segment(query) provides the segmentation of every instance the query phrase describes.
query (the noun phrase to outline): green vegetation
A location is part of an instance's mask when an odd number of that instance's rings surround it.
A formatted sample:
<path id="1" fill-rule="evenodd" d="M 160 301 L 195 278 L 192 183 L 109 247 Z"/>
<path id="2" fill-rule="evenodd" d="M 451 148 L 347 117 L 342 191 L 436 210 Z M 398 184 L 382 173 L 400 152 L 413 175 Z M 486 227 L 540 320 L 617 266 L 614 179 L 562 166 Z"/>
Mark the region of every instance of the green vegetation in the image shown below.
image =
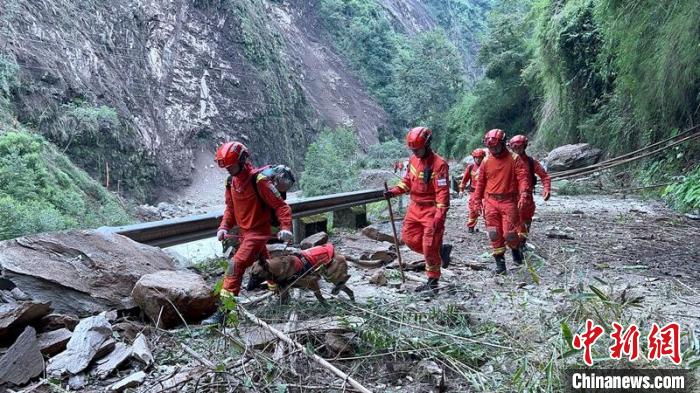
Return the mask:
<path id="1" fill-rule="evenodd" d="M 16 130 L 0 134 L 0 239 L 6 239 L 26 234 L 72 228 L 82 228 L 126 224 L 131 220 L 118 200 L 73 164 L 42 137 L 22 131 Z"/>
<path id="2" fill-rule="evenodd" d="M 12 90 L 17 87 L 18 82 L 16 77 L 18 70 L 18 66 L 14 60 L 7 56 L 0 54 L 0 127 L 9 125 L 13 117 L 11 115 L 10 98 Z"/>
<path id="3" fill-rule="evenodd" d="M 399 160 L 404 159 L 408 156 L 409 152 L 404 144 L 395 139 L 393 139 L 388 141 L 368 146 L 366 155 L 361 162 L 361 166 L 364 168 L 385 169 L 393 168 L 394 163 Z"/>
<path id="4" fill-rule="evenodd" d="M 452 0 L 445 2 L 432 2 L 431 8 L 437 15 L 445 18 L 443 25 L 446 29 L 438 28 L 412 36 L 402 30 L 385 8 L 375 0 L 320 0 L 319 12 L 326 28 L 336 46 L 346 58 L 368 88 L 391 116 L 395 136 L 402 137 L 402 129 L 418 124 L 424 124 L 436 129 L 441 129 L 444 113 L 454 104 L 465 84 L 465 72 L 460 49 L 463 55 L 470 50 L 465 44 L 458 49 L 447 37 L 465 37 L 472 37 L 487 1 L 474 4 L 461 0 Z M 460 24 L 466 20 L 474 21 L 464 26 Z"/>
<path id="5" fill-rule="evenodd" d="M 700 211 L 700 166 L 696 166 L 694 170 L 686 175 L 681 177 L 680 178 L 678 183 L 674 183 L 666 187 L 663 192 L 663 196 L 670 202 L 673 207 L 681 211 Z"/>
<path id="6" fill-rule="evenodd" d="M 357 176 L 359 171 L 359 147 L 353 131 L 349 129 L 342 129 L 332 130 L 326 129 L 319 136 L 318 140 L 310 145 L 305 156 L 305 168 L 301 176 L 300 184 L 304 195 L 308 197 L 354 190 L 358 188 Z"/>

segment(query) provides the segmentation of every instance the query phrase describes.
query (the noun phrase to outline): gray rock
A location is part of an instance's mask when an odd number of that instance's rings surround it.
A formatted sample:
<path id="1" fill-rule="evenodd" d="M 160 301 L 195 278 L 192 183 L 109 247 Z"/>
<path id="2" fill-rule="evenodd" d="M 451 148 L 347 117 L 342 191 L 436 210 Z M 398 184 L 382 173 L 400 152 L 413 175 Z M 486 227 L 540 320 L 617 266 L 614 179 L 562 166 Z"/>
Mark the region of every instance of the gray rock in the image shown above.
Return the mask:
<path id="1" fill-rule="evenodd" d="M 302 250 L 321 245 L 327 243 L 328 239 L 328 234 L 325 232 L 320 232 L 306 238 L 301 241 L 300 246 Z"/>
<path id="2" fill-rule="evenodd" d="M 144 381 L 146 377 L 145 372 L 141 371 L 132 374 L 116 383 L 109 388 L 111 391 L 115 391 L 119 392 L 124 390 L 128 388 L 134 388 L 141 385 Z"/>
<path id="3" fill-rule="evenodd" d="M 115 346 L 113 351 L 103 358 L 97 361 L 97 366 L 92 372 L 100 379 L 104 379 L 107 377 L 130 357 L 132 353 L 131 347 L 118 341 Z"/>
<path id="4" fill-rule="evenodd" d="M 49 331 L 56 330 L 63 328 L 73 331 L 79 322 L 80 321 L 78 317 L 73 315 L 57 314 L 49 314 L 42 318 L 41 319 L 38 324 L 41 332 L 45 332 Z"/>
<path id="5" fill-rule="evenodd" d="M 383 269 L 380 269 L 374 272 L 369 280 L 370 283 L 379 286 L 383 286 L 387 285 L 388 281 L 386 277 Z"/>
<path id="6" fill-rule="evenodd" d="M 132 345 L 132 356 L 137 359 L 144 363 L 146 368 L 148 368 L 154 362 L 154 358 L 150 349 L 146 338 L 143 334 L 139 333 Z"/>
<path id="7" fill-rule="evenodd" d="M 31 322 L 39 319 L 48 314 L 50 311 L 49 303 L 41 303 L 30 301 L 25 301 L 14 303 L 6 303 L 0 304 L 0 341 L 4 341 L 16 337 L 19 332 Z"/>
<path id="8" fill-rule="evenodd" d="M 445 382 L 444 377 L 444 371 L 436 362 L 426 359 L 422 359 L 417 365 L 414 369 L 414 377 L 416 380 L 430 383 L 433 387 L 443 387 Z"/>
<path id="9" fill-rule="evenodd" d="M 50 357 L 66 349 L 66 345 L 72 336 L 72 332 L 64 328 L 40 334 L 37 337 L 37 342 L 41 353 Z"/>
<path id="10" fill-rule="evenodd" d="M 78 373 L 80 374 L 71 375 L 68 380 L 68 386 L 69 386 L 71 390 L 80 390 L 86 386 L 88 381 L 87 380 L 87 375 L 84 373 Z"/>
<path id="11" fill-rule="evenodd" d="M 10 280 L 36 301 L 49 302 L 57 312 L 87 316 L 104 310 L 133 308 L 134 304 L 130 294 L 135 283 L 142 275 L 161 270 L 173 270 L 174 266 L 171 258 L 160 249 L 140 244 L 120 235 L 104 233 L 97 231 L 71 231 L 38 234 L 0 242 L 0 264 L 4 276 Z"/>
<path id="12" fill-rule="evenodd" d="M 47 368 L 47 373 L 51 375 L 61 375 L 67 372 L 72 374 L 76 374 L 84 370 L 96 356 L 98 352 L 103 345 L 111 336 L 112 332 L 110 324 L 104 316 L 95 316 L 81 320 L 67 344 L 67 350 L 50 359 Z"/>
<path id="13" fill-rule="evenodd" d="M 394 242 L 393 230 L 392 229 L 391 222 L 381 222 L 366 227 L 362 230 L 362 234 L 373 240 L 382 241 L 388 242 L 393 244 Z M 403 241 L 401 239 L 401 233 L 403 222 L 403 220 L 397 220 L 395 222 L 397 234 L 399 238 L 399 244 L 403 244 Z"/>
<path id="14" fill-rule="evenodd" d="M 22 334 L 19 336 L 15 342 L 0 359 L 0 385 L 6 382 L 9 382 L 18 385 L 24 384 L 33 378 L 39 376 L 43 371 L 44 365 L 43 358 L 36 343 L 36 333 L 33 327 L 26 327 Z"/>
<path id="15" fill-rule="evenodd" d="M 561 146 L 549 152 L 545 159 L 546 165 L 548 170 L 554 172 L 585 167 L 596 163 L 602 155 L 602 150 L 594 147 L 586 143 L 573 144 Z"/>
<path id="16" fill-rule="evenodd" d="M 182 271 L 161 271 L 155 273 L 144 275 L 133 288 L 132 295 L 137 304 L 154 323 L 159 323 L 160 327 L 167 328 L 173 327 L 182 323 L 179 313 L 189 322 L 200 321 L 213 313 L 216 309 L 216 300 L 211 287 L 206 284 L 202 277 L 195 273 Z"/>

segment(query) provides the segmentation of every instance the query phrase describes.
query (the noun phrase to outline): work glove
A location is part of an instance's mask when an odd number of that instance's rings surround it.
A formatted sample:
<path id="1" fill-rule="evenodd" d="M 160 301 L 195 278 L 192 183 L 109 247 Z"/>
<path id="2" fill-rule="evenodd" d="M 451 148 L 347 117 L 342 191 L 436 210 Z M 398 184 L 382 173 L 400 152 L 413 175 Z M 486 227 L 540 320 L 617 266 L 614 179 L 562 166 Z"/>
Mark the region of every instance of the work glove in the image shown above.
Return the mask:
<path id="1" fill-rule="evenodd" d="M 432 224 L 433 230 L 437 233 L 443 230 L 444 230 L 446 218 L 446 213 L 444 209 L 438 209 L 438 210 L 435 214 Z"/>
<path id="2" fill-rule="evenodd" d="M 228 232 L 227 230 L 223 229 L 219 229 L 217 232 L 217 240 L 219 241 L 223 241 L 225 236 Z"/>
<path id="3" fill-rule="evenodd" d="M 549 190 L 543 190 L 543 197 L 544 201 L 548 201 L 549 200 L 551 195 Z"/>
<path id="4" fill-rule="evenodd" d="M 280 230 L 277 234 L 277 238 L 282 241 L 286 243 L 289 243 L 293 241 L 293 234 L 291 231 L 287 230 Z"/>
<path id="5" fill-rule="evenodd" d="M 528 201 L 528 193 L 521 193 L 517 205 L 518 209 L 521 209 L 527 205 Z"/>
<path id="6" fill-rule="evenodd" d="M 385 199 L 389 199 L 393 197 L 394 196 L 392 192 L 389 190 L 385 191 L 384 191 L 383 195 Z"/>

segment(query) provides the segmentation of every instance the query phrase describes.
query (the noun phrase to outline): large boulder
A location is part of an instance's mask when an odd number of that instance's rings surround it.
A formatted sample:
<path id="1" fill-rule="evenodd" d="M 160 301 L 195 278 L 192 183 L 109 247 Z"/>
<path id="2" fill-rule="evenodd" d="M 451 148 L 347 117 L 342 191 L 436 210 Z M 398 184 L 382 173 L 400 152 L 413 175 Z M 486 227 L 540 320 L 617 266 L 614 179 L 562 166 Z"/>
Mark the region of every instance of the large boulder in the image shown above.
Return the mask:
<path id="1" fill-rule="evenodd" d="M 50 310 L 49 303 L 45 303 L 29 301 L 0 304 L 0 343 L 4 343 L 8 339 L 13 339 L 19 335 L 29 323 L 34 322 L 49 314 Z"/>
<path id="2" fill-rule="evenodd" d="M 3 277 L 7 278 L 35 301 L 51 302 L 51 306 L 56 312 L 86 316 L 105 310 L 134 308 L 134 304 L 130 294 L 136 281 L 145 274 L 161 270 L 171 270 L 175 268 L 171 257 L 160 249 L 135 242 L 121 235 L 91 231 L 72 230 L 63 232 L 38 234 L 0 242 L 0 266 Z"/>
<path id="3" fill-rule="evenodd" d="M 547 165 L 547 169 L 552 172 L 556 172 L 584 167 L 594 164 L 599 160 L 603 151 L 586 143 L 580 143 L 561 146 L 551 151 L 544 160 Z"/>
<path id="4" fill-rule="evenodd" d="M 162 271 L 145 275 L 135 284 L 132 294 L 135 301 L 150 319 L 164 328 L 174 327 L 182 323 L 180 315 L 188 322 L 198 322 L 210 315 L 216 310 L 216 298 L 202 277 L 192 272 L 180 271 Z"/>

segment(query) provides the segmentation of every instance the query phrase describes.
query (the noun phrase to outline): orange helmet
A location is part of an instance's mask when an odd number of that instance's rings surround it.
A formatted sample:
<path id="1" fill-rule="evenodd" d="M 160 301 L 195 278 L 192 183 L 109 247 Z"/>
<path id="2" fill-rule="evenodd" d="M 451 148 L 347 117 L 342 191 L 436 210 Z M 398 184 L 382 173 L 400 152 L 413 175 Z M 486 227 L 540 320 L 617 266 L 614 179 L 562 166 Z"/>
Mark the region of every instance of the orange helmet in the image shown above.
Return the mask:
<path id="1" fill-rule="evenodd" d="M 505 132 L 500 129 L 492 129 L 486 133 L 483 139 L 484 145 L 488 147 L 494 147 L 500 144 L 505 142 Z"/>
<path id="2" fill-rule="evenodd" d="M 473 158 L 484 158 L 486 154 L 484 150 L 482 149 L 475 149 L 471 154 Z"/>
<path id="3" fill-rule="evenodd" d="M 508 143 L 508 145 L 512 147 L 515 146 L 522 146 L 527 147 L 528 143 L 528 138 L 524 135 L 517 135 L 513 137 L 512 137 Z"/>
<path id="4" fill-rule="evenodd" d="M 432 138 L 432 131 L 425 127 L 416 127 L 411 129 L 410 129 L 406 137 L 406 142 L 409 148 L 414 150 L 423 148 L 429 146 Z"/>
<path id="5" fill-rule="evenodd" d="M 243 165 L 249 156 L 248 150 L 242 143 L 236 142 L 227 142 L 220 146 L 215 155 L 215 160 L 219 167 L 224 168 L 230 167 L 236 164 Z"/>

